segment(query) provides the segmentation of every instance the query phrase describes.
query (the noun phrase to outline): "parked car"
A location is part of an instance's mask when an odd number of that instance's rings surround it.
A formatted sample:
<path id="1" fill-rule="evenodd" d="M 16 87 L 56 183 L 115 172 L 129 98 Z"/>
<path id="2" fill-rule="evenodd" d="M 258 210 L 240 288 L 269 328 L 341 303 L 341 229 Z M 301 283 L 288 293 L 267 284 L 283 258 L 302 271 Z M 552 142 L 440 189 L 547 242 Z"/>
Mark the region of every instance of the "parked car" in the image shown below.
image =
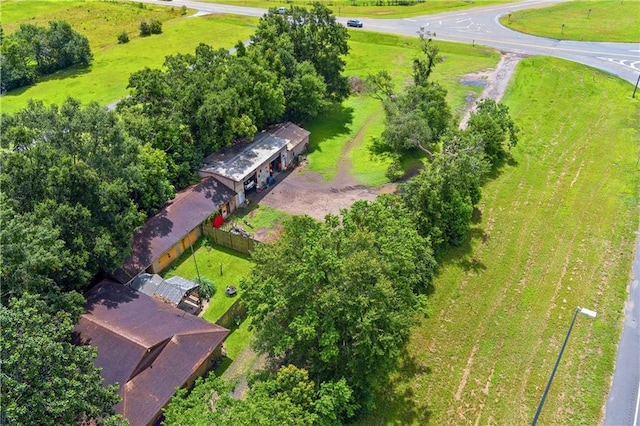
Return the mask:
<path id="1" fill-rule="evenodd" d="M 279 7 L 277 10 L 278 13 L 281 14 L 286 14 L 287 10 L 286 7 Z"/>
<path id="2" fill-rule="evenodd" d="M 362 28 L 363 26 L 363 24 L 361 20 L 357 19 L 348 19 L 347 22 L 347 26 L 349 27 L 353 27 Z"/>

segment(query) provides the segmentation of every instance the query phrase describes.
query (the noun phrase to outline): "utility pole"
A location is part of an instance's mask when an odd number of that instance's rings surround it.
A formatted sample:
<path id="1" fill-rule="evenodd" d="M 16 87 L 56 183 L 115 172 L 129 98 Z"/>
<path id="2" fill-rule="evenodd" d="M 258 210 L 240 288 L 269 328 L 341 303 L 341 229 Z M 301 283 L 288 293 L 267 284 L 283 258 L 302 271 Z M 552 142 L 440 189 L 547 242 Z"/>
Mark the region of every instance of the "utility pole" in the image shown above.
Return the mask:
<path id="1" fill-rule="evenodd" d="M 195 254 L 190 236 L 190 232 L 187 233 L 187 234 L 189 241 L 190 246 L 192 254 L 192 258 L 193 258 L 196 270 L 196 273 L 198 278 L 199 284 L 202 284 L 196 259 Z"/>

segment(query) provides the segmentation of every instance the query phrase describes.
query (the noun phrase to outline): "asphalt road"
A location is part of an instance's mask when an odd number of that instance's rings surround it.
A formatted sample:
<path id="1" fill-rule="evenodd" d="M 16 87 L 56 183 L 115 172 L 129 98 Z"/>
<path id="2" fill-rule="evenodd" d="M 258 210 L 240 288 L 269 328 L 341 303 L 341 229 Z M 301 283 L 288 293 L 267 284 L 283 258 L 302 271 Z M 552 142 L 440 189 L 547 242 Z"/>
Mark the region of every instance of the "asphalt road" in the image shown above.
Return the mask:
<path id="1" fill-rule="evenodd" d="M 635 426 L 640 426 L 640 235 L 639 235 L 632 272 L 632 278 L 629 288 L 629 298 L 625 306 L 625 316 L 623 334 L 619 344 L 613 381 L 611 390 L 607 400 L 604 426 L 620 426 L 624 425 Z"/>
<path id="2" fill-rule="evenodd" d="M 509 30 L 499 23 L 499 18 L 516 10 L 549 6 L 564 0 L 523 0 L 516 3 L 505 5 L 481 7 L 463 11 L 401 19 L 373 19 L 361 18 L 365 30 L 415 36 L 421 31 L 428 32 L 433 39 L 486 45 L 500 50 L 526 55 L 541 55 L 552 56 L 573 61 L 596 68 L 617 76 L 635 85 L 640 79 L 640 43 L 609 43 L 566 41 L 537 37 Z M 607 401 L 605 421 L 605 426 L 640 426 L 640 237 L 639 233 L 632 279 L 629 288 L 629 299 L 626 304 L 623 334 L 619 345 L 612 387 Z M 215 13 L 229 13 L 259 17 L 266 13 L 264 9 L 215 4 L 186 0 L 134 0 L 147 3 L 176 7 L 186 6 L 202 14 Z M 346 18 L 339 17 L 339 22 L 346 23 Z M 349 29 L 356 32 L 362 29 Z"/>

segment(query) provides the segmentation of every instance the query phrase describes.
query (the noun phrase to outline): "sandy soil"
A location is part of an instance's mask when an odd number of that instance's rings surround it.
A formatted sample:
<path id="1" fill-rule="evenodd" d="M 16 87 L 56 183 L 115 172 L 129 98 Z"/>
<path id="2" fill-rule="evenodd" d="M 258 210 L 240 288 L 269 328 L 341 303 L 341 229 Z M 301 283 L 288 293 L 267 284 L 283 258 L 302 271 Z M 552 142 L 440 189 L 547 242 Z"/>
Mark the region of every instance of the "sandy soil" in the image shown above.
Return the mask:
<path id="1" fill-rule="evenodd" d="M 309 170 L 304 163 L 278 183 L 259 203 L 292 214 L 306 214 L 322 221 L 327 214 L 338 214 L 341 209 L 348 208 L 357 200 L 374 200 L 379 194 L 396 192 L 396 184 L 388 184 L 381 187 L 371 188 L 359 184 L 350 176 L 351 163 L 346 155 L 359 135 L 343 149 L 337 174 L 334 179 L 328 182 L 324 181 L 320 175 Z M 481 98 L 491 98 L 497 101 L 501 99 L 512 76 L 516 65 L 522 57 L 512 53 L 504 53 L 496 68 L 464 76 L 464 80 L 476 80 L 485 84 L 485 89 L 482 94 Z M 461 127 L 465 126 L 469 116 L 475 105 L 475 99 L 469 98 L 469 104 L 461 121 Z"/>

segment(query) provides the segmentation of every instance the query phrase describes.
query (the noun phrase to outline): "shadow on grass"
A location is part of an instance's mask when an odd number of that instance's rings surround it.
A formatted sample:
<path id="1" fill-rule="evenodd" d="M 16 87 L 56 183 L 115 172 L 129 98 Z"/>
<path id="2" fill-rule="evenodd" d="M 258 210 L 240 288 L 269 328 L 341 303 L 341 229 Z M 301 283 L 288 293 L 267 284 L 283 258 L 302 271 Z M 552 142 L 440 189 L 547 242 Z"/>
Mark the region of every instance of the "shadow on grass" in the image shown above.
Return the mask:
<path id="1" fill-rule="evenodd" d="M 4 94 L 3 97 L 11 98 L 12 97 L 20 97 L 28 90 L 36 86 L 40 83 L 44 83 L 50 81 L 58 81 L 76 78 L 88 73 L 91 71 L 91 66 L 83 66 L 77 65 L 51 74 L 39 76 L 36 82 L 30 85 L 20 87 Z"/>
<path id="2" fill-rule="evenodd" d="M 326 140 L 333 138 L 339 135 L 349 134 L 351 130 L 349 126 L 353 121 L 354 115 L 354 109 L 350 107 L 346 107 L 341 104 L 333 104 L 325 113 L 311 122 L 306 124 L 306 128 L 311 132 L 309 152 L 321 151 L 321 143 Z"/>
<path id="3" fill-rule="evenodd" d="M 432 374 L 432 368 L 423 362 L 419 362 L 409 354 L 406 348 L 404 348 L 397 367 L 392 376 L 382 385 L 377 397 L 377 407 L 373 413 L 357 422 L 359 424 L 393 424 L 397 425 L 414 424 L 428 425 L 431 413 L 426 404 L 419 404 L 416 400 L 416 396 L 410 384 L 415 383 L 419 376 Z"/>
<path id="4" fill-rule="evenodd" d="M 477 273 L 487 269 L 485 264 L 473 256 L 473 240 L 480 240 L 486 243 L 488 236 L 481 227 L 476 226 L 471 228 L 464 242 L 459 246 L 450 248 L 439 255 L 437 260 L 439 265 L 451 264 L 460 266 L 464 271 Z M 474 212 L 473 223 L 479 224 L 481 219 L 481 212 Z"/>

